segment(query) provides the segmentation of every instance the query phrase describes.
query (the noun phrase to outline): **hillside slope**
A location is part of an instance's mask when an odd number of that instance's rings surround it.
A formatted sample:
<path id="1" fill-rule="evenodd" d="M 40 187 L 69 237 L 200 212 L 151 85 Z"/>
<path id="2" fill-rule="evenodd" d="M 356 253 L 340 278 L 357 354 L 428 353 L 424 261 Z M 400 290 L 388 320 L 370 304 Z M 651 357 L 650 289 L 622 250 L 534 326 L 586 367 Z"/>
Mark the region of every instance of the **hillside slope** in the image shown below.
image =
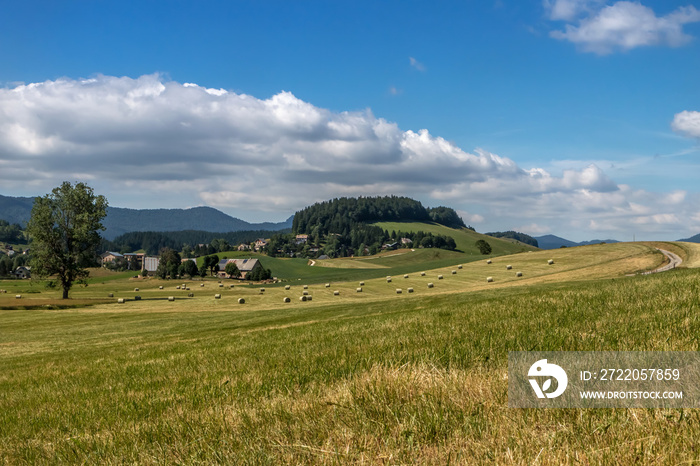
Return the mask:
<path id="1" fill-rule="evenodd" d="M 466 228 L 456 229 L 433 223 L 407 222 L 379 222 L 374 224 L 375 225 L 390 232 L 394 231 L 413 232 L 422 231 L 436 235 L 450 236 L 454 239 L 457 245 L 457 249 L 465 254 L 482 256 L 475 244 L 477 240 L 483 239 L 491 245 L 492 249 L 492 255 L 498 255 L 511 254 L 528 251 L 534 251 L 538 248 L 506 238 L 495 238 L 481 234 Z"/>

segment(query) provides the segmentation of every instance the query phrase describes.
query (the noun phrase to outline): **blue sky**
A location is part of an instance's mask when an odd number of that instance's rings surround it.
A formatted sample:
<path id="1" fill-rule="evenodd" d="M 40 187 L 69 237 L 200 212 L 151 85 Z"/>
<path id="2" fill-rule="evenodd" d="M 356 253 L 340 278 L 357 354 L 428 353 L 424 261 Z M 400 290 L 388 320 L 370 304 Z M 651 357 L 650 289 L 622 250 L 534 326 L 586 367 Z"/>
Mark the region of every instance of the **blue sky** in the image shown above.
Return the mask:
<path id="1" fill-rule="evenodd" d="M 209 205 L 250 221 L 281 220 L 308 204 L 335 196 L 393 194 L 413 196 L 429 206 L 449 205 L 480 231 L 514 229 L 535 235 L 553 233 L 575 240 L 598 238 L 676 239 L 700 232 L 700 192 L 698 188 L 700 145 L 700 4 L 695 1 L 514 0 L 442 2 L 247 1 L 6 2 L 0 22 L 0 195 L 41 195 L 65 179 L 90 183 L 116 206 L 140 208 Z"/>

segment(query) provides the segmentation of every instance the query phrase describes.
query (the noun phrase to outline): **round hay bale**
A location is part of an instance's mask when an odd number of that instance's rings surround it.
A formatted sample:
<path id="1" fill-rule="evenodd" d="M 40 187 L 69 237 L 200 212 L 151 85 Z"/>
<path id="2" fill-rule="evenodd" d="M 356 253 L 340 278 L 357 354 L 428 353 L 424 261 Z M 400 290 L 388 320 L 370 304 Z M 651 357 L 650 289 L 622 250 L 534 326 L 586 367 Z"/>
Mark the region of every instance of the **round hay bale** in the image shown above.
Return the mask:
<path id="1" fill-rule="evenodd" d="M 308 285 L 303 285 L 303 289 L 306 290 L 308 289 Z"/>
<path id="2" fill-rule="evenodd" d="M 340 294 L 341 293 L 337 290 L 334 291 L 334 296 L 339 296 Z"/>
<path id="3" fill-rule="evenodd" d="M 159 290 L 163 290 L 164 287 L 161 285 L 160 287 L 159 285 Z"/>
<path id="4" fill-rule="evenodd" d="M 139 295 L 135 296 L 135 298 L 134 298 L 136 301 L 141 300 L 141 296 L 137 296 Z"/>
<path id="5" fill-rule="evenodd" d="M 412 288 L 408 288 L 407 291 L 409 293 L 413 293 L 414 291 L 414 289 Z"/>
<path id="6" fill-rule="evenodd" d="M 217 299 L 221 299 L 221 294 L 215 294 L 214 298 Z"/>
<path id="7" fill-rule="evenodd" d="M 307 296 L 303 295 L 305 296 L 302 296 L 298 299 L 302 302 L 306 302 L 307 300 Z"/>
<path id="8" fill-rule="evenodd" d="M 452 274 L 454 275 L 458 273 L 457 272 L 456 270 L 452 270 L 451 273 Z"/>
<path id="9" fill-rule="evenodd" d="M 462 269 L 464 267 L 462 265 L 458 265 L 458 269 Z"/>
<path id="10" fill-rule="evenodd" d="M 175 287 L 177 288 L 175 289 L 178 289 L 179 291 L 180 287 L 179 285 Z"/>
<path id="11" fill-rule="evenodd" d="M 548 259 L 548 265 L 552 265 L 554 264 L 554 260 L 550 259 L 549 261 Z"/>
<path id="12" fill-rule="evenodd" d="M 329 288 L 331 286 L 330 283 L 326 283 L 325 286 L 327 288 Z"/>
<path id="13" fill-rule="evenodd" d="M 409 277 L 408 273 L 407 275 L 406 273 L 404 276 L 404 279 L 408 279 Z"/>
<path id="14" fill-rule="evenodd" d="M 494 281 L 493 277 L 487 277 L 487 282 L 492 282 Z"/>
<path id="15" fill-rule="evenodd" d="M 443 275 L 438 275 L 438 280 L 442 280 L 443 279 Z"/>
<path id="16" fill-rule="evenodd" d="M 398 288 L 396 290 L 397 295 L 398 294 L 402 294 L 402 289 Z"/>
<path id="17" fill-rule="evenodd" d="M 486 261 L 487 264 L 491 264 L 492 262 L 490 259 Z"/>
<path id="18" fill-rule="evenodd" d="M 429 288 L 433 288 L 434 286 L 434 284 L 432 283 L 428 283 L 427 286 Z"/>
<path id="19" fill-rule="evenodd" d="M 201 286 L 199 287 L 203 287 L 206 285 L 203 283 L 199 285 Z"/>
<path id="20" fill-rule="evenodd" d="M 192 298 L 194 297 L 194 293 L 188 293 L 188 297 Z"/>
<path id="21" fill-rule="evenodd" d="M 233 289 L 235 286 L 236 285 L 230 284 L 229 287 L 231 289 Z"/>
<path id="22" fill-rule="evenodd" d="M 364 283 L 366 282 L 363 281 L 359 282 L 360 287 L 361 286 L 363 286 L 366 284 Z"/>
<path id="23" fill-rule="evenodd" d="M 168 301 L 174 301 L 175 299 L 175 297 L 173 296 L 169 296 L 168 299 Z"/>
<path id="24" fill-rule="evenodd" d="M 426 272 L 421 272 L 420 274 L 421 276 L 425 276 L 426 274 Z"/>
<path id="25" fill-rule="evenodd" d="M 265 291 L 265 288 L 260 288 L 259 292 L 260 291 L 262 293 L 266 292 Z"/>
<path id="26" fill-rule="evenodd" d="M 190 291 L 190 287 L 186 287 L 185 289 L 186 291 Z"/>
<path id="27" fill-rule="evenodd" d="M 114 296 L 114 294 L 113 293 L 109 293 L 108 296 L 109 298 L 113 298 Z"/>
<path id="28" fill-rule="evenodd" d="M 139 290 L 139 288 L 134 288 L 134 292 L 138 292 Z"/>
<path id="29" fill-rule="evenodd" d="M 22 298 L 21 294 L 17 294 L 15 298 L 17 299 L 21 299 Z"/>
<path id="30" fill-rule="evenodd" d="M 291 288 L 291 286 L 290 285 L 286 285 L 284 289 L 286 290 L 290 290 Z"/>
<path id="31" fill-rule="evenodd" d="M 309 291 L 305 290 L 301 293 L 305 296 L 309 295 Z"/>
<path id="32" fill-rule="evenodd" d="M 245 299 L 243 298 L 239 298 L 238 301 L 239 304 L 245 304 Z"/>
<path id="33" fill-rule="evenodd" d="M 221 288 L 222 288 L 225 286 L 222 284 L 220 282 L 218 286 Z"/>
<path id="34" fill-rule="evenodd" d="M 361 291 L 362 293 L 362 288 L 360 287 L 359 286 L 356 290 L 356 292 L 360 293 Z"/>
<path id="35" fill-rule="evenodd" d="M 523 273 L 519 271 L 520 272 L 516 272 L 516 277 L 522 277 L 523 275 Z"/>
<path id="36" fill-rule="evenodd" d="M 291 301 L 292 300 L 288 297 L 284 297 L 283 300 L 284 303 L 290 303 Z"/>
<path id="37" fill-rule="evenodd" d="M 312 296 L 308 295 L 310 296 L 306 296 L 307 300 L 307 301 L 311 301 L 312 300 Z"/>
<path id="38" fill-rule="evenodd" d="M 507 265 L 506 268 L 507 270 L 511 270 L 512 269 L 512 265 Z"/>
<path id="39" fill-rule="evenodd" d="M 387 283 L 391 283 L 392 281 L 392 279 L 391 278 L 387 278 L 386 281 Z"/>
<path id="40" fill-rule="evenodd" d="M 120 304 L 124 304 L 125 303 L 125 299 L 123 298 L 118 298 L 117 302 Z"/>

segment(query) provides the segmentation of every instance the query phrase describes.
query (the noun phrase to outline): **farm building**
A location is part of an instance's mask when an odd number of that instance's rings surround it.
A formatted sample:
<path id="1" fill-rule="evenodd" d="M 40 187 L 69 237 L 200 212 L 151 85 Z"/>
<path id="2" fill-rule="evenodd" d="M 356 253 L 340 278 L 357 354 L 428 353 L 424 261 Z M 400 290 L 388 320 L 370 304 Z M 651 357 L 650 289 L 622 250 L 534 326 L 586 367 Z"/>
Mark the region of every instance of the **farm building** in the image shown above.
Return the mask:
<path id="1" fill-rule="evenodd" d="M 20 266 L 19 266 L 11 273 L 16 277 L 22 279 L 26 279 L 31 277 L 30 271 L 30 267 Z"/>
<path id="2" fill-rule="evenodd" d="M 218 276 L 224 278 L 230 278 L 225 272 L 225 268 L 227 264 L 231 262 L 235 263 L 241 273 L 241 278 L 246 278 L 248 274 L 259 268 L 262 269 L 262 265 L 258 259 L 223 259 L 218 263 L 219 271 Z"/>
<path id="3" fill-rule="evenodd" d="M 104 265 L 110 262 L 114 262 L 116 260 L 123 259 L 125 255 L 115 252 L 108 251 L 101 254 L 102 264 Z"/>
<path id="4" fill-rule="evenodd" d="M 159 257 L 147 256 L 143 258 L 143 266 L 142 270 L 145 270 L 150 273 L 155 273 L 159 265 Z"/>

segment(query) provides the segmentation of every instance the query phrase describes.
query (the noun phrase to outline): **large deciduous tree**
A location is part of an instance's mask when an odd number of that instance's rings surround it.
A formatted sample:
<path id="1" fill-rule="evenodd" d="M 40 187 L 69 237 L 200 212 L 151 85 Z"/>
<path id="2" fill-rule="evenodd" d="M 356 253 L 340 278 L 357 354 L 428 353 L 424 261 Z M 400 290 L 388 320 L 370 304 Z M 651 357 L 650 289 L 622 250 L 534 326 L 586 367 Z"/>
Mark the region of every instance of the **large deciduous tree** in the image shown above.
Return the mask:
<path id="1" fill-rule="evenodd" d="M 89 274 L 87 267 L 97 265 L 96 254 L 100 239 L 99 232 L 105 229 L 101 222 L 105 218 L 108 202 L 103 195 L 95 195 L 92 188 L 83 183 L 73 185 L 69 182 L 65 182 L 50 193 L 35 200 L 27 227 L 27 232 L 32 240 L 31 246 L 32 256 L 31 262 L 32 274 L 42 277 L 55 275 L 63 291 L 63 299 L 67 299 L 70 290 L 75 282 L 84 283 Z"/>

